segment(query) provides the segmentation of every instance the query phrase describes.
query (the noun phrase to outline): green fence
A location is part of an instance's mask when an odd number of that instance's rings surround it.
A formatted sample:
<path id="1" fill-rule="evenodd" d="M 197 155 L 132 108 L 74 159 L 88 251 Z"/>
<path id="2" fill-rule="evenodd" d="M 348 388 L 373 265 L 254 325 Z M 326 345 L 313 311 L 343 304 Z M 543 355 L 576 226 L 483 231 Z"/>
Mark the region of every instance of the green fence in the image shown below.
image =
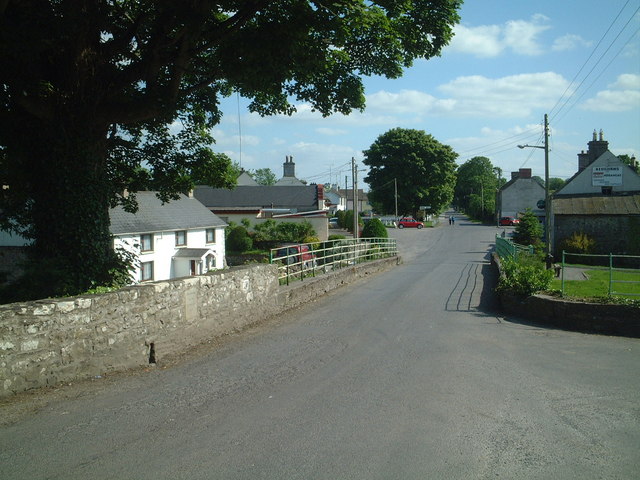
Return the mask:
<path id="1" fill-rule="evenodd" d="M 533 246 L 526 246 L 515 243 L 499 235 L 496 235 L 496 251 L 500 258 L 502 259 L 506 258 L 517 259 L 520 254 L 533 254 L 534 252 Z"/>
<path id="2" fill-rule="evenodd" d="M 270 250 L 270 263 L 278 265 L 278 277 L 281 284 L 288 284 L 293 280 L 304 280 L 304 278 L 329 272 L 333 270 L 364 262 L 398 255 L 396 239 L 388 238 L 364 238 L 360 239 L 347 239 L 333 240 L 320 243 L 312 243 L 290 244 L 275 248 Z"/>
<path id="3" fill-rule="evenodd" d="M 584 254 L 570 253 L 563 250 L 561 268 L 561 287 L 562 295 L 565 295 L 565 285 L 569 271 L 578 272 L 584 277 L 580 281 L 589 282 L 591 277 L 602 276 L 601 272 L 607 273 L 604 289 L 608 283 L 608 291 L 600 293 L 612 296 L 640 296 L 640 256 L 620 255 L 609 254 L 605 255 Z M 576 261 L 569 263 L 566 259 L 575 257 Z"/>

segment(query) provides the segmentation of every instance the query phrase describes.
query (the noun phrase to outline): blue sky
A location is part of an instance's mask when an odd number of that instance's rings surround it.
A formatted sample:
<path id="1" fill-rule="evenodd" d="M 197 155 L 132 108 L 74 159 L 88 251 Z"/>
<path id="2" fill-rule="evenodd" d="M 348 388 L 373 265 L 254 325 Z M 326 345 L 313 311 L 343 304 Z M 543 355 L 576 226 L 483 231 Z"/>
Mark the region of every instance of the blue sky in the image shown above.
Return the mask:
<path id="1" fill-rule="evenodd" d="M 586 149 L 594 129 L 603 131 L 612 153 L 640 156 L 640 0 L 578 0 L 574 2 L 539 0 L 535 2 L 520 0 L 467 0 L 460 13 L 461 17 L 454 39 L 438 59 L 417 60 L 401 79 L 365 78 L 367 105 L 365 112 L 323 118 L 304 104 L 297 103 L 298 112 L 292 116 L 261 117 L 247 112 L 248 100 L 231 96 L 223 101 L 224 120 L 214 129 L 215 150 L 225 153 L 245 169 L 270 168 L 280 178 L 285 156 L 293 156 L 298 178 L 317 183 L 338 182 L 343 186 L 350 173 L 350 160 L 354 156 L 362 168 L 363 151 L 387 130 L 397 127 L 423 130 L 442 143 L 449 145 L 459 154 L 459 164 L 475 156 L 486 156 L 509 177 L 509 172 L 525 167 L 544 178 L 544 155 L 541 149 L 517 149 L 518 144 L 542 145 L 543 117 L 548 112 L 550 127 L 550 177 L 568 178 L 576 172 L 578 152 Z"/>

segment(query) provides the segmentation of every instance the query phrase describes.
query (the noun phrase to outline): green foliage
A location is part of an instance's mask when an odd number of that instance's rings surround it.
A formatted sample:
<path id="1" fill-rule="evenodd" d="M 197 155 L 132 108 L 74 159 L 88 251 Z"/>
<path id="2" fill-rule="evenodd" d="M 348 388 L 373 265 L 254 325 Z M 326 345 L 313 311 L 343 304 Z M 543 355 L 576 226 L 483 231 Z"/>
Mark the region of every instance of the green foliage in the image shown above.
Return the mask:
<path id="1" fill-rule="evenodd" d="M 220 99 L 235 92 L 250 100 L 249 110 L 262 115 L 294 113 L 296 103 L 308 104 L 323 115 L 364 109 L 365 99 L 361 75 L 396 78 L 417 58 L 437 57 L 452 38 L 462 0 L 434 0 L 370 2 L 252 2 L 232 0 L 223 3 L 194 0 L 178 7 L 176 2 L 82 2 L 59 0 L 39 3 L 37 8 L 29 2 L 0 2 L 0 167 L 2 185 L 9 186 L 0 198 L 3 225 L 35 242 L 31 260 L 42 268 L 62 269 L 61 276 L 51 270 L 47 292 L 84 291 L 95 283 L 112 282 L 108 208 L 120 203 L 135 212 L 135 196 L 123 197 L 122 191 L 156 190 L 164 201 L 174 199 L 198 182 L 225 188 L 233 187 L 237 176 L 228 156 L 212 151 L 214 140 L 210 132 L 221 119 Z"/>
<path id="2" fill-rule="evenodd" d="M 271 218 L 254 226 L 253 237 L 255 242 L 264 243 L 306 243 L 313 242 L 317 235 L 310 222 L 306 220 L 302 222 L 277 222 Z"/>
<path id="3" fill-rule="evenodd" d="M 484 157 L 474 157 L 458 167 L 454 198 L 454 204 L 459 208 L 466 212 L 470 217 L 480 220 L 490 220 L 494 218 L 495 206 L 495 193 L 501 182 L 500 174 L 500 170 L 493 166 L 488 158 Z"/>
<path id="4" fill-rule="evenodd" d="M 520 255 L 517 260 L 507 258 L 502 260 L 502 274 L 497 287 L 497 291 L 502 292 L 509 292 L 519 296 L 529 296 L 535 293 L 549 289 L 554 274 L 552 269 L 547 270 L 544 265 L 537 256 L 525 255 Z"/>
<path id="5" fill-rule="evenodd" d="M 543 228 L 538 219 L 532 211 L 531 209 L 527 209 L 520 218 L 520 222 L 517 225 L 514 234 L 514 242 L 523 245 L 532 245 L 539 248 L 542 243 L 541 239 L 543 232 Z"/>
<path id="6" fill-rule="evenodd" d="M 583 232 L 573 232 L 570 236 L 564 239 L 560 242 L 561 250 L 573 253 L 586 254 L 593 253 L 595 248 L 596 241 Z"/>
<path id="7" fill-rule="evenodd" d="M 347 210 L 349 211 L 345 211 L 342 227 L 346 229 L 350 232 L 353 233 L 354 220 L 354 214 L 353 210 Z M 362 227 L 363 223 L 360 214 L 358 214 L 358 225 Z"/>
<path id="8" fill-rule="evenodd" d="M 341 240 L 347 238 L 343 235 L 335 234 L 331 234 L 333 235 L 329 235 L 328 239 L 329 241 L 336 240 Z"/>
<path id="9" fill-rule="evenodd" d="M 453 195 L 457 154 L 447 145 L 442 144 L 433 137 L 420 130 L 395 128 L 379 136 L 369 149 L 364 151 L 364 164 L 369 167 L 369 172 L 365 178 L 370 187 L 369 199 L 386 213 L 395 211 L 395 193 L 394 178 L 397 183 L 398 203 L 398 213 L 415 215 L 420 206 L 430 206 L 432 211 L 439 212 L 451 202 Z"/>
<path id="10" fill-rule="evenodd" d="M 226 249 L 231 252 L 244 252 L 250 250 L 253 246 L 253 241 L 244 226 L 237 226 L 232 228 L 228 235 L 226 239 Z"/>
<path id="11" fill-rule="evenodd" d="M 345 218 L 346 212 L 343 210 L 339 210 L 336 212 L 336 216 L 338 219 L 338 224 L 342 229 L 346 228 Z"/>
<path id="12" fill-rule="evenodd" d="M 275 185 L 277 178 L 274 172 L 269 168 L 261 168 L 254 171 L 249 171 L 248 173 L 259 185 L 270 186 Z"/>
<path id="13" fill-rule="evenodd" d="M 377 218 L 373 218 L 366 222 L 362 232 L 362 238 L 388 238 L 388 233 L 387 229 L 381 221 Z"/>

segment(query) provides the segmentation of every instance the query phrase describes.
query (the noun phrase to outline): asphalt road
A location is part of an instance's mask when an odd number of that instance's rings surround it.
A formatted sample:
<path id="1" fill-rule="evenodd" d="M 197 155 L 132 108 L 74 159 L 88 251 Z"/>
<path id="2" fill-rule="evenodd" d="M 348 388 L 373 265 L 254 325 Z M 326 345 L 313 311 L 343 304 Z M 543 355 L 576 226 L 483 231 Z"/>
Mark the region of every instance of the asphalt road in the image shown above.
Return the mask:
<path id="1" fill-rule="evenodd" d="M 174 365 L 79 385 L 39 398 L 38 412 L 16 410 L 16 402 L 0 411 L 6 419 L 0 430 L 0 478 L 5 479 L 446 479 L 632 479 L 640 473 L 640 340 L 581 334 L 537 327 L 496 314 L 491 288 L 494 277 L 487 257 L 497 229 L 471 224 L 461 218 L 451 227 L 447 224 L 434 229 L 395 231 L 405 262 L 393 270 L 345 288 L 303 308 L 193 354 Z"/>

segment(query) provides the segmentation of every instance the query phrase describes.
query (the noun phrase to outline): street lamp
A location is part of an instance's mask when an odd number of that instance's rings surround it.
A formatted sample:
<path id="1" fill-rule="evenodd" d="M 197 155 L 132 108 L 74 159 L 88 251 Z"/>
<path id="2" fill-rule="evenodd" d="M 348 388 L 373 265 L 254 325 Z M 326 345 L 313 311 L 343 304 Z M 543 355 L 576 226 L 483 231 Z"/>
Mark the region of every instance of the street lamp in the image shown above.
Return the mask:
<path id="1" fill-rule="evenodd" d="M 545 228 L 546 258 L 547 268 L 551 268 L 551 233 L 550 214 L 551 208 L 549 194 L 549 158 L 548 135 L 548 115 L 544 114 L 544 146 L 526 145 L 518 145 L 518 148 L 522 149 L 527 148 L 535 148 L 544 149 L 545 155 Z"/>

